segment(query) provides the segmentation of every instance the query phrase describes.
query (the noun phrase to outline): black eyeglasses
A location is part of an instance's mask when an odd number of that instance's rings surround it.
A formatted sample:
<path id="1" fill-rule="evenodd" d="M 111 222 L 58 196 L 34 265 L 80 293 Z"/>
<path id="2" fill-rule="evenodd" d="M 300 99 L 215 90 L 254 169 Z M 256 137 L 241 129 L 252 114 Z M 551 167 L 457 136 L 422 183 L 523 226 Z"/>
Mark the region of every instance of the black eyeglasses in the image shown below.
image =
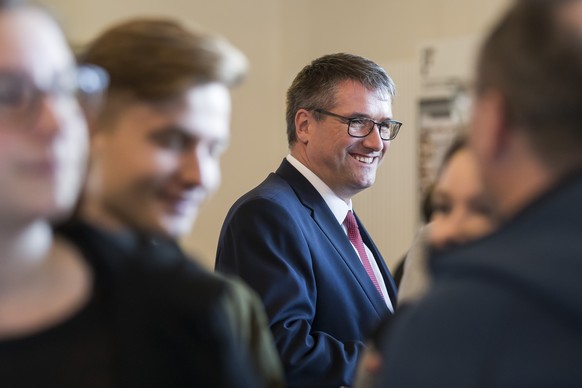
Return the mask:
<path id="1" fill-rule="evenodd" d="M 56 75 L 43 85 L 39 85 L 27 74 L 13 70 L 0 70 L 0 125 L 4 125 L 19 128 L 29 128 L 41 112 L 43 96 L 50 95 L 63 102 L 76 99 L 86 115 L 90 117 L 95 116 L 102 103 L 103 95 L 108 83 L 109 78 L 105 70 L 93 65 L 76 66 L 71 70 Z"/>
<path id="2" fill-rule="evenodd" d="M 381 122 L 376 122 L 371 119 L 363 117 L 346 117 L 321 109 L 314 109 L 315 112 L 337 118 L 341 121 L 348 124 L 348 134 L 353 137 L 358 138 L 362 138 L 367 136 L 371 133 L 375 126 L 378 126 L 381 139 L 385 141 L 389 141 L 395 139 L 403 123 L 395 120 L 388 120 Z"/>

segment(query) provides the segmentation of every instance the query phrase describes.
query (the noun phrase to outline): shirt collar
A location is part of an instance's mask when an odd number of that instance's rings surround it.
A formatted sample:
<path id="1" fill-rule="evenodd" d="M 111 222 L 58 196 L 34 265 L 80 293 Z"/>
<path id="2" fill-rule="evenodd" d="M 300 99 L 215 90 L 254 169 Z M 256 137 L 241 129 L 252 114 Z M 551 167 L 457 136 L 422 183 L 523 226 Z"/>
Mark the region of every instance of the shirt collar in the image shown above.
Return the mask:
<path id="1" fill-rule="evenodd" d="M 327 205 L 330 209 L 340 225 L 342 224 L 348 211 L 352 209 L 352 201 L 350 200 L 347 204 L 340 198 L 313 172 L 290 154 L 286 158 L 288 162 L 300 172 L 314 187 L 322 197 Z"/>

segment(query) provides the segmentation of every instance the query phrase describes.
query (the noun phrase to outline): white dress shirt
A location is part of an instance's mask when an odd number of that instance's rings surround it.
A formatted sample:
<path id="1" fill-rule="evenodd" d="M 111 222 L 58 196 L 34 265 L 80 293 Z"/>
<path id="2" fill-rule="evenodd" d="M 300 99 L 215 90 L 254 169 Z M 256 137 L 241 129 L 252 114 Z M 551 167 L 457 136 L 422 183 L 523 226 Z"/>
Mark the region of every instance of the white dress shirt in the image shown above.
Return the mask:
<path id="1" fill-rule="evenodd" d="M 330 209 L 338 222 L 342 227 L 347 237 L 347 230 L 343 223 L 348 211 L 352 210 L 352 204 L 351 200 L 347 203 L 337 196 L 319 177 L 290 154 L 286 158 L 288 162 L 296 168 L 314 187 L 322 197 L 327 205 Z M 393 312 L 394 310 L 384 280 L 375 257 L 369 248 L 364 243 L 364 247 L 369 258 L 374 258 L 374 260 L 369 260 L 375 276 L 378 282 L 387 306 Z M 358 253 L 356 248 L 352 245 L 360 260 L 362 260 Z"/>

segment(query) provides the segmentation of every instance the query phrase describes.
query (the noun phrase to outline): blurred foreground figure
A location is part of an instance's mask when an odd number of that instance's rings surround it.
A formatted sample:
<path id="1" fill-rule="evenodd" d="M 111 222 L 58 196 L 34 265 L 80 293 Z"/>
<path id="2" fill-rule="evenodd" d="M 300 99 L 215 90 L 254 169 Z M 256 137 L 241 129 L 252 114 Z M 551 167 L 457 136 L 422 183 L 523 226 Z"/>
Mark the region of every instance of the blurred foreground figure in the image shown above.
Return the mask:
<path id="1" fill-rule="evenodd" d="M 201 313 L 203 322 L 187 321 L 177 330 L 176 323 L 170 321 L 163 310 L 140 323 L 135 322 L 135 331 L 161 330 L 179 342 L 181 335 L 180 330 L 204 332 L 203 321 L 229 329 L 231 333 L 224 338 L 234 337 L 239 348 L 249 352 L 249 370 L 258 372 L 266 386 L 275 387 L 283 384 L 282 370 L 260 299 L 243 283 L 224 279 L 202 268 L 187 258 L 174 241 L 192 229 L 201 204 L 219 187 L 221 174 L 219 161 L 230 139 L 230 88 L 238 83 L 246 72 L 247 64 L 244 55 L 223 38 L 196 30 L 188 30 L 175 21 L 160 19 L 137 19 L 114 26 L 103 33 L 90 44 L 82 56 L 84 62 L 99 65 L 109 73 L 111 79 L 106 103 L 91 129 L 91 161 L 81 209 L 81 226 L 93 225 L 100 232 L 115 237 L 120 248 L 128 250 L 141 260 L 144 254 L 152 258 L 148 270 L 162 272 L 170 270 L 177 278 L 161 288 L 156 287 L 151 294 L 135 294 L 134 304 L 146 306 L 168 292 L 184 305 L 184 314 Z M 229 356 L 229 349 L 223 346 L 206 347 L 184 342 L 181 349 L 165 348 L 167 354 L 183 373 L 189 374 L 198 369 L 222 373 L 221 379 L 228 377 L 229 367 L 225 362 Z M 226 311 L 228 318 L 212 323 L 213 316 L 204 317 L 205 311 L 186 310 L 198 303 Z M 187 354 L 198 347 L 200 358 L 195 360 Z M 86 236 L 97 245 L 97 232 Z M 236 383 L 242 387 L 246 385 L 242 379 Z M 110 247 L 103 247 L 104 253 L 110 251 Z"/>
<path id="2" fill-rule="evenodd" d="M 431 248 L 444 249 L 465 244 L 489 234 L 498 225 L 490 199 L 486 195 L 475 158 L 469 147 L 465 136 L 460 136 L 453 141 L 446 152 L 432 187 L 428 192 L 423 204 L 424 216 L 429 223 L 421 228 L 404 261 L 404 269 L 398 293 L 399 310 L 422 297 L 430 286 L 431 276 L 427 254 Z M 382 360 L 379 347 L 388 330 L 392 317 L 388 317 L 372 332 L 366 353 L 361 357 L 355 388 L 373 387 L 382 368 Z"/>
<path id="3" fill-rule="evenodd" d="M 199 271 L 187 261 L 171 255 L 155 255 L 157 247 L 131 251 L 119 241 L 86 225 L 64 227 L 53 233 L 51 222 L 62 219 L 73 209 L 83 180 L 88 142 L 87 127 L 76 96 L 88 107 L 94 106 L 106 84 L 106 73 L 94 67 L 76 67 L 59 27 L 44 12 L 16 1 L 0 1 L 0 386 L 6 387 L 148 387 L 219 386 L 223 387 L 262 386 L 255 379 L 246 352 L 232 333 L 229 313 L 224 303 L 226 288 L 223 283 L 199 276 Z"/>
<path id="4" fill-rule="evenodd" d="M 563 387 L 582 386 L 582 281 L 582 204 L 582 108 L 582 0 L 518 0 L 491 33 L 481 50 L 477 76 L 477 92 L 470 134 L 470 145 L 476 156 L 485 187 L 502 219 L 502 226 L 488 237 L 458 248 L 437 252 L 431 259 L 434 275 L 433 286 L 421 302 L 398 313 L 383 344 L 383 379 L 378 386 L 387 387 Z"/>
<path id="5" fill-rule="evenodd" d="M 91 161 L 81 209 L 81 226 L 88 224 L 117 239 L 121 247 L 141 256 L 142 249 L 159 261 L 150 265 L 152 270 L 165 271 L 169 261 L 176 260 L 175 275 L 185 277 L 171 285 L 177 294 L 173 296 L 185 303 L 204 303 L 224 310 L 229 315 L 215 325 L 229 328 L 239 348 L 249 353 L 250 370 L 261 375 L 264 385 L 274 387 L 283 385 L 282 370 L 259 298 L 241 282 L 226 280 L 202 268 L 187 258 L 174 241 L 192 228 L 201 205 L 220 185 L 220 158 L 230 139 L 230 88 L 238 83 L 246 73 L 247 63 L 243 54 L 224 39 L 198 30 L 188 30 L 174 20 L 156 19 L 136 19 L 114 26 L 103 33 L 89 45 L 83 55 L 83 61 L 101 66 L 111 77 L 106 105 L 91 127 Z M 212 358 L 195 360 L 182 353 L 167 351 L 186 373 L 201 368 L 218 371 L 215 362 L 229 357 L 227 347 L 199 349 Z M 181 333 L 166 325 L 167 318 L 162 315 L 149 318 L 155 326 L 159 325 L 180 340 Z M 152 295 L 135 295 L 135 303 L 150 304 L 150 297 L 167 292 L 163 288 L 154 290 Z M 196 329 L 198 323 L 185 322 L 184 330 Z M 190 351 L 197 345 L 191 344 L 183 349 Z M 145 323 L 139 326 L 149 330 Z M 241 380 L 237 386 L 246 386 Z"/>

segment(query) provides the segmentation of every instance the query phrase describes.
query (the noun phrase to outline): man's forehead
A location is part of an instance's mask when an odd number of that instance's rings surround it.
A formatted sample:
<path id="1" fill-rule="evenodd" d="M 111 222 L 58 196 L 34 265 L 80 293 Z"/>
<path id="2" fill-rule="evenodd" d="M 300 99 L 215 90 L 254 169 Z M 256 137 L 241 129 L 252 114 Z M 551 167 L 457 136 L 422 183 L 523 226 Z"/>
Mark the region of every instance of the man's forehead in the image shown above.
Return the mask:
<path id="1" fill-rule="evenodd" d="M 356 80 L 349 79 L 339 83 L 335 89 L 335 95 L 336 99 L 340 97 L 350 95 L 356 93 L 364 93 L 372 95 L 376 98 L 381 101 L 392 102 L 392 96 L 387 88 L 382 87 L 374 88 L 370 86 L 362 84 L 362 83 Z"/>
<path id="2" fill-rule="evenodd" d="M 7 69 L 20 70 L 30 73 L 31 77 L 38 78 L 48 78 L 53 77 L 55 71 L 60 72 L 66 69 L 72 69 L 74 62 L 73 57 L 60 30 L 54 21 L 40 11 L 28 8 L 20 8 L 15 10 L 8 10 L 0 11 L 0 67 Z"/>
<path id="3" fill-rule="evenodd" d="M 222 142 L 228 142 L 230 137 L 230 117 L 228 109 L 204 109 L 194 108 L 186 103 L 174 100 L 161 103 L 150 103 L 135 101 L 121 108 L 120 118 L 123 127 L 129 126 L 133 128 L 137 126 L 142 128 L 146 132 L 164 130 L 178 131 L 191 138 L 203 141 Z"/>

